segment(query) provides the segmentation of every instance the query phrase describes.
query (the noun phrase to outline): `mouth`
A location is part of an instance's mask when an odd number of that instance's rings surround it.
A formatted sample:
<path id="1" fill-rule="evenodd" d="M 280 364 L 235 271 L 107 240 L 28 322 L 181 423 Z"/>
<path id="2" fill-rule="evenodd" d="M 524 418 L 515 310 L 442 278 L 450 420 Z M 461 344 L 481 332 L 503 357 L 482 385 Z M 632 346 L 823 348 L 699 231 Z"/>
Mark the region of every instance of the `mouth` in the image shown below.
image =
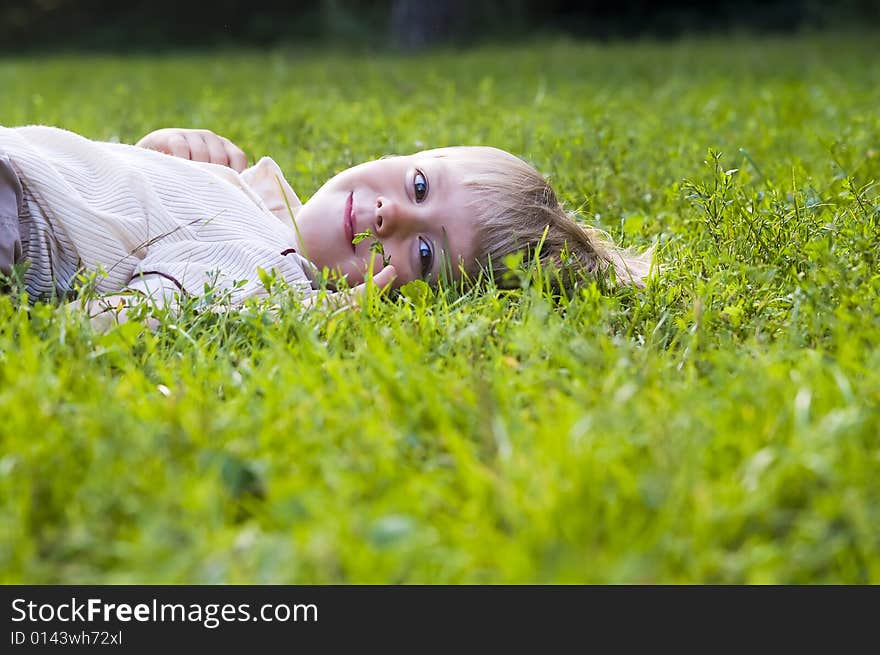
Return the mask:
<path id="1" fill-rule="evenodd" d="M 354 218 L 352 213 L 353 201 L 353 190 L 347 198 L 345 206 L 343 226 L 345 235 L 351 246 L 353 252 L 356 252 L 356 247 L 354 243 L 355 227 Z"/>

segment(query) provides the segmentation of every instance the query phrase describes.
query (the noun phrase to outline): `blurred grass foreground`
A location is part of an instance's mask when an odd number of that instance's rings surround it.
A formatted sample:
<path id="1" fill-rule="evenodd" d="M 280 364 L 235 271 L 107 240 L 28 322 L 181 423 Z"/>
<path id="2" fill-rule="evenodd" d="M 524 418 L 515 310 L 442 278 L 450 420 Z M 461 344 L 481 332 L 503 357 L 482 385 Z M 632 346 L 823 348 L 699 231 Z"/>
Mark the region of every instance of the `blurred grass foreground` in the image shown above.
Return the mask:
<path id="1" fill-rule="evenodd" d="M 97 139 L 132 141 L 160 126 L 206 127 L 232 138 L 254 158 L 274 156 L 303 198 L 343 167 L 382 155 L 452 144 L 488 144 L 511 150 L 549 175 L 567 205 L 620 242 L 642 248 L 657 240 L 662 275 L 644 291 L 603 292 L 595 283 L 560 299 L 526 273 L 518 291 L 459 295 L 418 289 L 392 300 L 371 300 L 360 312 L 300 311 L 284 296 L 237 311 L 219 306 L 168 316 L 154 334 L 130 323 L 101 334 L 66 309 L 0 295 L 0 576 L 4 583 L 392 583 L 673 582 L 738 583 L 880 582 L 880 140 L 878 33 L 851 32 L 820 36 L 736 37 L 596 45 L 559 41 L 405 56 L 281 48 L 147 56 L 7 56 L 0 60 L 0 124 L 55 124 Z"/>

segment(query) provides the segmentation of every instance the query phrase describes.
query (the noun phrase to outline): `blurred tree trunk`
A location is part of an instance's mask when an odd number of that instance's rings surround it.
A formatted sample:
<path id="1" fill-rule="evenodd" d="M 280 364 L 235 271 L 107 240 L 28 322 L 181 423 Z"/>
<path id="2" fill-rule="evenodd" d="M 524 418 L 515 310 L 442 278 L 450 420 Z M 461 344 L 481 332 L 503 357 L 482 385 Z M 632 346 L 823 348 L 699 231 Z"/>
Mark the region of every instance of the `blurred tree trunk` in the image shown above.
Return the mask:
<path id="1" fill-rule="evenodd" d="M 461 36 L 461 30 L 465 27 L 464 3 L 460 0 L 393 0 L 391 10 L 391 34 L 396 46 L 410 50 L 418 50 L 449 41 Z"/>

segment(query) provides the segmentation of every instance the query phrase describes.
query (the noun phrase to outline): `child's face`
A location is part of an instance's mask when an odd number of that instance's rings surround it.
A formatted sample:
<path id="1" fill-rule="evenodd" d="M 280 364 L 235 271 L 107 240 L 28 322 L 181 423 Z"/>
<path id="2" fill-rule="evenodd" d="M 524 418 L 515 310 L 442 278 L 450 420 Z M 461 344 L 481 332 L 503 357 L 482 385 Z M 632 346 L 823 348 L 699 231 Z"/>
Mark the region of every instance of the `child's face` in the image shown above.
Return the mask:
<path id="1" fill-rule="evenodd" d="M 343 171 L 326 182 L 295 214 L 300 252 L 320 269 L 326 267 L 345 276 L 350 285 L 362 283 L 372 257 L 374 275 L 383 268 L 382 255 L 370 248 L 373 242 L 380 241 L 386 260 L 396 268 L 396 287 L 413 280 L 440 277 L 444 258 L 448 257 L 455 274 L 460 262 L 472 263 L 475 251 L 473 218 L 467 207 L 469 192 L 462 183 L 462 175 L 438 150 L 366 162 Z M 355 235 L 370 230 L 371 236 L 352 244 Z"/>

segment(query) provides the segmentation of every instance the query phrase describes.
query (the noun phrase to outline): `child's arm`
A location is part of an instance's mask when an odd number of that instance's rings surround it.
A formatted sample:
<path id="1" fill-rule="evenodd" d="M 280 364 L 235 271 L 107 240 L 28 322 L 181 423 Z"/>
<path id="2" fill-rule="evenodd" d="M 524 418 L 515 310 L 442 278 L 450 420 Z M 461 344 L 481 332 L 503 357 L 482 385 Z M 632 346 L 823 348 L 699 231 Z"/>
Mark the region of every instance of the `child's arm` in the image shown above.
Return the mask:
<path id="1" fill-rule="evenodd" d="M 268 157 L 264 157 L 254 165 L 248 168 L 246 155 L 240 148 L 227 139 L 208 130 L 175 128 L 164 128 L 152 132 L 143 137 L 136 145 L 186 159 L 225 166 L 243 174 L 242 179 L 260 198 L 269 210 L 285 222 L 290 222 L 302 204 L 294 191 L 286 180 L 283 173 L 276 163 Z"/>
<path id="2" fill-rule="evenodd" d="M 107 332 L 114 326 L 129 320 L 128 311 L 132 304 L 142 301 L 143 296 L 137 292 L 110 294 L 91 299 L 87 301 L 79 300 L 73 301 L 68 305 L 79 311 L 83 310 L 87 312 L 93 329 L 99 332 Z M 314 294 L 305 298 L 302 303 L 303 308 L 308 309 L 322 303 L 337 309 L 353 309 L 358 308 L 369 287 L 373 287 L 376 293 L 382 294 L 392 287 L 397 277 L 396 269 L 390 265 L 385 267 L 370 280 L 364 282 L 344 292 L 325 294 Z M 160 322 L 155 318 L 148 315 L 144 324 L 151 331 L 157 330 Z M 165 298 L 151 296 L 152 302 L 160 304 L 165 303 Z"/>
<path id="3" fill-rule="evenodd" d="M 229 167 L 240 173 L 247 167 L 247 158 L 244 152 L 229 140 L 208 130 L 200 129 L 172 128 L 163 128 L 147 134 L 134 145 L 195 161 L 218 164 Z"/>
<path id="4" fill-rule="evenodd" d="M 93 329 L 99 332 L 108 332 L 114 325 L 128 321 L 129 304 L 136 299 L 130 294 L 109 294 L 86 301 L 75 300 L 68 305 L 78 311 L 86 311 Z M 160 323 L 154 318 L 149 316 L 146 320 L 146 325 L 151 331 L 155 331 Z"/>

